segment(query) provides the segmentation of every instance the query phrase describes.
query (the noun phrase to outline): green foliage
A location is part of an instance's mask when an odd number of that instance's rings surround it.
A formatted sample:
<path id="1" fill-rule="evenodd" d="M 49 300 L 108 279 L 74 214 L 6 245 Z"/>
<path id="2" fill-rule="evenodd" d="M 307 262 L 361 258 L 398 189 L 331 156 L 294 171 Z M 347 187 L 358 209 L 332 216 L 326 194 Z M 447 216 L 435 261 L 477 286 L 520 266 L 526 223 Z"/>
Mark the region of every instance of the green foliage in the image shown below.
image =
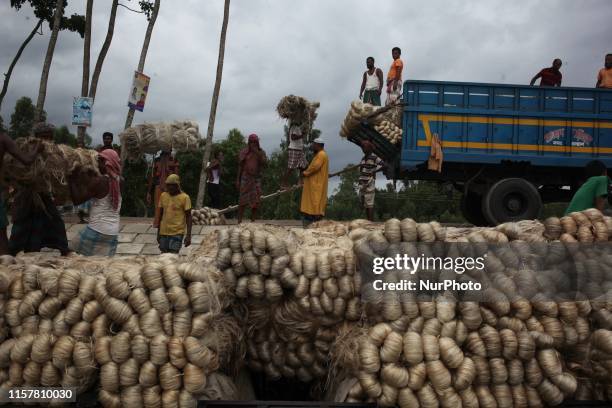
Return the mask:
<path id="1" fill-rule="evenodd" d="M 328 202 L 326 213 L 326 218 L 338 220 L 346 220 L 360 218 L 364 218 L 365 214 L 360 205 L 358 194 L 358 182 L 359 172 L 357 168 L 340 175 L 340 184 L 334 191 Z M 347 167 L 353 166 L 350 163 Z"/>
<path id="2" fill-rule="evenodd" d="M 180 164 L 179 175 L 181 179 L 181 187 L 183 191 L 189 195 L 193 202 L 197 196 L 199 184 L 199 180 L 203 156 L 203 152 L 201 150 L 194 152 L 177 153 L 176 158 Z"/>
<path id="3" fill-rule="evenodd" d="M 10 5 L 18 11 L 21 9 L 24 4 L 28 3 L 33 10 L 35 16 L 39 19 L 43 19 L 49 23 L 50 29 L 52 29 L 53 19 L 53 15 L 55 11 L 56 1 L 54 0 L 10 0 Z M 69 17 L 63 16 L 60 25 L 60 30 L 66 30 L 78 33 L 83 39 L 85 28 L 85 16 L 76 14 L 74 14 Z M 64 0 L 64 11 L 69 3 Z"/>
<path id="4" fill-rule="evenodd" d="M 63 126 L 59 127 L 54 130 L 54 139 L 55 143 L 60 144 L 64 144 L 76 148 L 77 146 L 77 138 L 75 134 L 71 133 L 67 126 Z M 85 133 L 84 143 L 86 148 L 90 148 L 92 143 L 92 137 Z"/>
<path id="5" fill-rule="evenodd" d="M 150 19 L 154 10 L 155 3 L 154 1 L 146 0 L 141 0 L 140 2 L 139 0 L 139 5 L 142 11 L 146 16 L 148 21 Z"/>
<path id="6" fill-rule="evenodd" d="M 153 214 L 147 208 L 145 201 L 146 196 L 147 176 L 147 172 L 149 164 L 143 157 L 139 160 L 134 162 L 127 161 L 124 166 L 122 174 L 124 181 L 122 196 L 121 216 L 140 217 L 147 216 Z"/>
<path id="7" fill-rule="evenodd" d="M 13 139 L 21 137 L 27 137 L 32 133 L 32 129 L 35 123 L 34 121 L 36 109 L 30 97 L 22 97 L 16 102 L 13 114 L 11 116 L 9 131 L 9 136 Z M 44 111 L 42 115 L 42 121 L 46 120 L 46 114 Z"/>
<path id="8" fill-rule="evenodd" d="M 239 153 L 246 145 L 246 141 L 244 135 L 237 129 L 231 129 L 227 138 L 213 145 L 213 153 L 220 151 L 224 157 L 222 164 L 222 170 L 220 182 L 221 196 L 221 206 L 226 207 L 232 205 L 237 204 L 238 200 L 238 190 L 236 187 L 236 183 L 238 172 Z"/>

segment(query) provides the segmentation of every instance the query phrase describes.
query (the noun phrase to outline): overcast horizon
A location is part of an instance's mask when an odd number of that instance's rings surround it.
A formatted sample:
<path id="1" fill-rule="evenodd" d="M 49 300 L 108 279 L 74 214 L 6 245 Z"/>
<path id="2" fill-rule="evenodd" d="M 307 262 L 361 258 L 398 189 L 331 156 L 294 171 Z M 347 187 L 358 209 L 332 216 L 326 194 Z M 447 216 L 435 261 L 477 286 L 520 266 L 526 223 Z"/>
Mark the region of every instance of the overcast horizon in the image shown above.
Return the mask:
<path id="1" fill-rule="evenodd" d="M 258 0 L 233 0 L 231 6 L 223 78 L 215 128 L 215 140 L 224 139 L 231 128 L 238 128 L 243 134 L 258 133 L 268 154 L 278 147 L 282 137 L 284 121 L 278 117 L 275 108 L 282 95 L 296 94 L 321 103 L 316 126 L 327 141 L 331 172 L 360 160 L 361 152 L 356 146 L 339 138 L 338 132 L 351 101 L 357 99 L 366 57 L 373 56 L 385 75 L 391 62 L 391 47 L 400 46 L 405 66 L 403 79 L 528 84 L 533 75 L 559 57 L 563 60 L 563 82 L 565 86 L 593 87 L 606 53 L 612 52 L 612 3 L 608 0 L 561 1 L 555 0 L 523 0 L 511 2 L 499 0 L 446 1 L 388 0 L 374 3 L 366 0 L 304 1 Z M 201 133 L 205 136 L 215 76 L 224 0 L 184 0 L 180 8 L 163 1 L 153 34 L 144 72 L 152 78 L 144 113 L 136 113 L 134 123 L 193 119 L 199 123 Z M 98 88 L 92 127 L 88 131 L 95 143 L 100 143 L 102 131 L 110 131 L 117 135 L 121 132 L 127 111 L 127 99 L 133 72 L 136 68 L 147 24 L 146 18 L 119 6 L 113 41 L 104 65 Z M 49 121 L 57 126 L 66 125 L 76 134 L 76 127 L 71 126 L 72 97 L 80 95 L 83 43 L 77 33 L 61 32 L 51 68 L 45 106 Z M 43 61 L 49 38 L 49 26 L 44 24 L 44 36 L 36 36 L 26 49 L 15 69 L 0 113 L 7 128 L 17 99 L 25 95 L 36 101 Z M 19 47 L 36 22 L 28 5 L 17 13 L 6 0 L 0 7 L 1 28 L 0 69 L 4 73 Z M 110 1 L 94 2 L 91 71 L 94 66 L 107 29 Z M 84 3 L 71 0 L 66 15 L 84 12 Z M 128 0 L 126 4 L 136 8 L 137 2 Z"/>

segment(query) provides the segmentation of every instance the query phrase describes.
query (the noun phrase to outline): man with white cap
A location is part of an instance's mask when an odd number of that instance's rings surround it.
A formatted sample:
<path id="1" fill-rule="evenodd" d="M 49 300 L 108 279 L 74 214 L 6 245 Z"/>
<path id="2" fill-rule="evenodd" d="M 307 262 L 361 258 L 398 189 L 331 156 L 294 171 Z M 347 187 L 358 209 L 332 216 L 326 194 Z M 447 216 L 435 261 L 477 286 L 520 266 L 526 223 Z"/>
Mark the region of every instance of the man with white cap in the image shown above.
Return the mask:
<path id="1" fill-rule="evenodd" d="M 311 223 L 322 219 L 325 214 L 327 202 L 328 177 L 328 157 L 324 149 L 325 142 L 321 137 L 313 141 L 312 146 L 312 150 L 316 153 L 307 169 L 303 173 L 303 187 L 300 210 L 304 217 L 304 226 L 308 226 Z"/>

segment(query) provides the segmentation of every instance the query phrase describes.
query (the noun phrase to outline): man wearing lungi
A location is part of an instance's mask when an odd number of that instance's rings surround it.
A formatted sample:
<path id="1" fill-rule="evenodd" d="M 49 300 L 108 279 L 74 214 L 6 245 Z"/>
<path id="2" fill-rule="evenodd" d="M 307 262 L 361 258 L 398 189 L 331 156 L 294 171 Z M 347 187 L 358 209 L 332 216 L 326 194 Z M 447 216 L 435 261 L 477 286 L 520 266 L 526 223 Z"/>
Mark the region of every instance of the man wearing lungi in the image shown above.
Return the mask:
<path id="1" fill-rule="evenodd" d="M 281 188 L 287 188 L 287 182 L 290 175 L 297 170 L 299 175 L 308 165 L 308 164 L 305 158 L 304 145 L 304 140 L 301 126 L 290 122 L 289 133 L 288 160 L 287 169 L 281 182 Z"/>
<path id="2" fill-rule="evenodd" d="M 239 202 L 238 223 L 242 222 L 244 211 L 248 205 L 251 210 L 251 221 L 254 222 L 260 205 L 262 192 L 261 183 L 261 177 L 262 171 L 267 162 L 266 154 L 261 148 L 259 144 L 259 139 L 257 135 L 251 134 L 248 139 L 248 145 L 239 153 L 239 168 L 238 172 L 237 185 L 240 195 Z"/>

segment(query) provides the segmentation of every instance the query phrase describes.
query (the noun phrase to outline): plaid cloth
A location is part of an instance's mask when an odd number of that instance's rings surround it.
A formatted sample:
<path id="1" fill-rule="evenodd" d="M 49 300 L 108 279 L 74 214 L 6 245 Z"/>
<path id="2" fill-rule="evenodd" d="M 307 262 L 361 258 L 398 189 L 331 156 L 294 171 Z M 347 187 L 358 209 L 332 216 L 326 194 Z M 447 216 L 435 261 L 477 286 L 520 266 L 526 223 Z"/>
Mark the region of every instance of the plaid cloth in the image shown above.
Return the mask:
<path id="1" fill-rule="evenodd" d="M 241 177 L 240 187 L 240 191 L 239 206 L 245 206 L 247 205 L 251 208 L 258 208 L 260 204 L 261 200 L 262 191 L 261 184 L 261 179 L 244 173 Z"/>
<path id="2" fill-rule="evenodd" d="M 364 185 L 366 186 L 361 186 L 359 192 L 359 196 L 362 206 L 367 209 L 368 208 L 374 208 L 375 196 L 375 188 L 371 188 L 370 186 Z"/>
<path id="3" fill-rule="evenodd" d="M 49 193 L 36 193 L 31 191 L 21 190 L 15 198 L 15 214 L 9 242 L 9 253 L 14 256 L 21 251 L 28 252 L 38 252 L 43 248 L 57 249 L 64 254 L 69 252 L 67 237 L 64 223 Z"/>
<path id="4" fill-rule="evenodd" d="M 162 253 L 173 253 L 178 254 L 182 247 L 183 235 L 177 235 L 173 236 L 165 235 L 160 235 L 159 240 L 159 248 Z"/>
<path id="5" fill-rule="evenodd" d="M 85 256 L 106 256 L 111 257 L 115 255 L 118 243 L 118 235 L 108 235 L 102 234 L 94 230 L 88 226 L 82 230 L 80 234 L 78 243 L 74 249 L 78 253 Z"/>
<path id="6" fill-rule="evenodd" d="M 303 150 L 292 149 L 288 149 L 288 169 L 304 169 L 308 167 L 308 163 L 306 162 L 305 155 Z"/>

